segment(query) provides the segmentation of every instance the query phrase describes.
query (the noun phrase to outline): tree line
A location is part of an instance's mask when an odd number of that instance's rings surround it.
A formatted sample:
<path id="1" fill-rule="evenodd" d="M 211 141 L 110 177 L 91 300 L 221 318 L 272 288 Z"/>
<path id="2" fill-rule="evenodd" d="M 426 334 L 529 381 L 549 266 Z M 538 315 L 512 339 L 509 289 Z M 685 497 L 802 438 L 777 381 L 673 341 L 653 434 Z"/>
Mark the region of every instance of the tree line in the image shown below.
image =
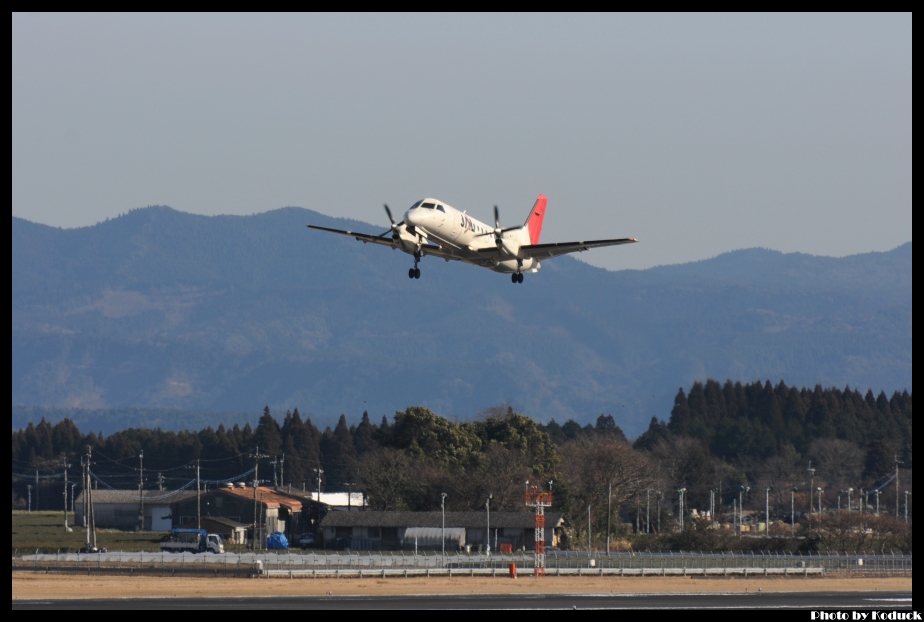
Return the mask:
<path id="1" fill-rule="evenodd" d="M 589 512 L 591 542 L 600 543 L 607 537 L 707 538 L 709 546 L 721 548 L 718 531 L 691 520 L 691 510 L 717 509 L 709 524 L 724 521 L 740 500 L 746 511 L 761 515 L 769 498 L 772 520 L 779 524 L 809 521 L 813 510 L 835 508 L 839 493 L 852 486 L 858 491 L 878 489 L 890 500 L 897 489 L 890 479 L 897 459 L 905 470 L 911 468 L 911 394 L 896 393 L 889 399 L 848 389 L 793 389 L 782 383 L 723 384 L 711 380 L 678 392 L 668 423 L 653 418 L 648 430 L 631 444 L 612 416 L 600 415 L 594 424 L 538 422 L 507 407 L 490 408 L 471 421 L 452 421 L 421 407 L 412 407 L 374 424 L 366 412 L 354 426 L 342 415 L 337 424 L 322 431 L 296 409 L 284 415 L 280 424 L 267 407 L 257 425 L 178 432 L 133 428 L 108 435 L 81 432 L 69 419 L 53 425 L 43 421 L 12 433 L 13 505 L 22 507 L 27 478 L 37 469 L 43 476 L 60 472 L 64 460 L 76 465 L 88 446 L 93 448 L 94 472 L 110 486 L 137 489 L 141 478 L 139 455 L 144 454 L 144 487 L 176 486 L 192 477 L 188 466 L 199 460 L 203 478 L 214 481 L 237 476 L 259 466 L 259 478 L 267 484 L 303 487 L 328 491 L 351 489 L 364 492 L 370 508 L 386 510 L 431 510 L 439 508 L 442 492 L 449 510 L 483 510 L 487 493 L 492 495 L 492 510 L 522 511 L 525 482 L 552 487 L 556 509 L 565 513 L 573 542 L 585 542 Z M 679 535 L 679 490 L 683 489 L 687 530 Z M 60 491 L 45 495 L 48 510 L 62 503 Z M 906 532 L 892 524 L 892 543 Z M 815 520 L 813 542 L 824 542 Z M 891 501 L 883 506 L 894 515 L 898 509 Z M 816 499 L 812 487 L 822 487 L 825 493 Z M 902 545 L 910 549 L 909 531 Z"/>

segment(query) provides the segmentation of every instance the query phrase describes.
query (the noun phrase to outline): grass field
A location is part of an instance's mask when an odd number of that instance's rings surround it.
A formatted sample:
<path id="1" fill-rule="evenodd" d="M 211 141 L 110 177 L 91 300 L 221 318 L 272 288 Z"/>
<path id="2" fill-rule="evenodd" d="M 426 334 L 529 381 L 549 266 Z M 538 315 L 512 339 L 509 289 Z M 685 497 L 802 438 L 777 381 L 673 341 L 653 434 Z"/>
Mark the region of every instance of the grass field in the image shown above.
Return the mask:
<path id="1" fill-rule="evenodd" d="M 34 512 L 12 511 L 12 551 L 13 555 L 33 553 L 37 550 L 43 553 L 74 551 L 84 546 L 86 539 L 86 532 L 84 527 L 74 525 L 74 513 L 68 513 L 68 524 L 74 531 L 64 532 L 64 514 L 60 512 Z M 137 551 L 159 551 L 159 542 L 165 534 L 161 532 L 131 532 L 97 529 L 97 545 L 112 550 Z"/>
<path id="2" fill-rule="evenodd" d="M 912 591 L 912 578 L 875 579 L 803 578 L 694 579 L 689 577 L 548 577 L 541 579 L 525 577 L 515 580 L 504 578 L 433 578 L 256 580 L 240 578 L 102 577 L 17 572 L 12 575 L 12 600 L 27 599 L 161 597 L 208 597 L 219 598 L 253 596 L 355 595 L 359 596 L 425 594 L 533 594 L 692 593 L 781 592 L 835 592 Z"/>

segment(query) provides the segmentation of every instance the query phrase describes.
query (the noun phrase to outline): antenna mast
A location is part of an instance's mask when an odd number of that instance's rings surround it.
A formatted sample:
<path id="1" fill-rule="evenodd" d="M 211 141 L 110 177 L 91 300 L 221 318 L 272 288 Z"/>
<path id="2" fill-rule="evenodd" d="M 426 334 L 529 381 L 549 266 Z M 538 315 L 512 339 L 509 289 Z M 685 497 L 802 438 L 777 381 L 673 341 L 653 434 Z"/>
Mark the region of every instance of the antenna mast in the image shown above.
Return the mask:
<path id="1" fill-rule="evenodd" d="M 539 487 L 534 485 L 530 487 L 528 481 L 527 484 L 525 502 L 526 506 L 535 508 L 534 560 L 534 576 L 538 577 L 545 576 L 545 516 L 544 511 L 546 507 L 551 507 L 552 503 L 551 482 L 549 492 L 544 492 L 540 491 Z"/>

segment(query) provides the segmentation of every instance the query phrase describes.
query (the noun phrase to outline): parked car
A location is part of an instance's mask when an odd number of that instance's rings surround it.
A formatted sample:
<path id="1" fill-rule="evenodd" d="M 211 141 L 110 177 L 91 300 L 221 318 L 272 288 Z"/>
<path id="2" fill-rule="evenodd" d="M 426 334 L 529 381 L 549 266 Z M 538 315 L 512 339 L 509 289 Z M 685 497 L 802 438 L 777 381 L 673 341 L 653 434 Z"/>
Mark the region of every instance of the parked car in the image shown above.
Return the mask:
<path id="1" fill-rule="evenodd" d="M 308 533 L 304 533 L 298 536 L 297 543 L 300 548 L 307 548 L 315 546 L 316 541 L 314 534 Z"/>

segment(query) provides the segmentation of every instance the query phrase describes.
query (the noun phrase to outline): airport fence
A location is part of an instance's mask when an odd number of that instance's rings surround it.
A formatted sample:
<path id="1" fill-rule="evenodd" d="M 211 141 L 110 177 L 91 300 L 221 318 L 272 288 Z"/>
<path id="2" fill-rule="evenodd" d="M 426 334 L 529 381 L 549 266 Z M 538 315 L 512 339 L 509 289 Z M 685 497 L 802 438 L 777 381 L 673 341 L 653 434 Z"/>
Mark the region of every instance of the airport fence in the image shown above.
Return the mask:
<path id="1" fill-rule="evenodd" d="M 500 554 L 468 553 L 461 552 L 417 554 L 399 551 L 393 552 L 262 551 L 243 553 L 233 553 L 107 552 L 85 554 L 70 552 L 24 554 L 14 550 L 12 565 L 13 571 L 107 573 L 112 574 L 168 574 L 300 576 L 376 576 L 505 575 L 514 563 L 522 573 L 531 573 L 534 559 L 530 551 Z M 546 554 L 547 575 L 689 576 L 750 576 L 765 575 L 802 576 L 832 575 L 843 576 L 912 576 L 912 554 L 875 554 L 860 552 L 849 554 L 790 554 L 742 552 L 622 552 L 606 554 L 598 552 L 550 551 Z"/>

